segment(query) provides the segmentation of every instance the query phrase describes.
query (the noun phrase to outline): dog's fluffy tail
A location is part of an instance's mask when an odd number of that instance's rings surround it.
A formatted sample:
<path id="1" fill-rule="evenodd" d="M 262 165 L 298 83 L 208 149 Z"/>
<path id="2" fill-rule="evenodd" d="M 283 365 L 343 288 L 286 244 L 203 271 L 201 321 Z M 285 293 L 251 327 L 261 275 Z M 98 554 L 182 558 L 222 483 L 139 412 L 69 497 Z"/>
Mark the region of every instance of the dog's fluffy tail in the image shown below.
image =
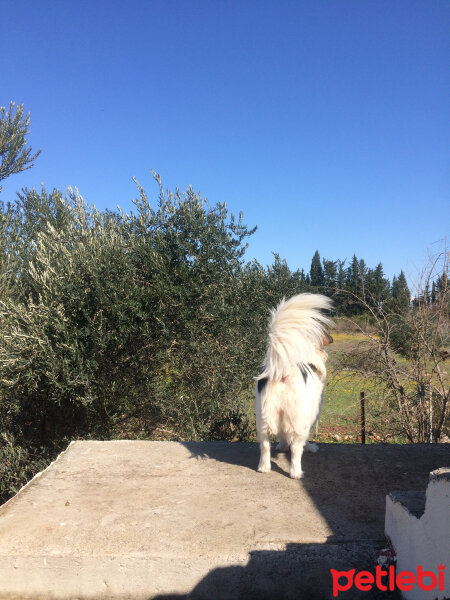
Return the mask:
<path id="1" fill-rule="evenodd" d="M 283 299 L 277 307 L 271 311 L 271 318 L 269 324 L 269 343 L 263 370 L 258 379 L 267 378 L 271 381 L 278 381 L 291 372 L 294 366 L 303 363 L 308 362 L 308 358 L 311 354 L 311 345 L 319 348 L 323 347 L 324 327 L 332 324 L 331 320 L 320 311 L 332 308 L 332 300 L 322 295 L 305 293 L 294 296 L 288 300 Z"/>

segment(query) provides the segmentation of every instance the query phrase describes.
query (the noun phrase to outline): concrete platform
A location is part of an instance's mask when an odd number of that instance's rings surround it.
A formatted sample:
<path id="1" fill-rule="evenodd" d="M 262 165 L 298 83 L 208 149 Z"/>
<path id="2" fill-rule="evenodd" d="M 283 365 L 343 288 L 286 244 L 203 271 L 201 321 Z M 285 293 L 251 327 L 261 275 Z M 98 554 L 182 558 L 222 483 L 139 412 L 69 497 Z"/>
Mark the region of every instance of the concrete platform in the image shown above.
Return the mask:
<path id="1" fill-rule="evenodd" d="M 262 598 L 331 599 L 331 569 L 374 568 L 376 550 L 385 543 L 384 530 L 385 498 L 391 490 L 425 489 L 430 471 L 449 463 L 450 445 L 414 446 L 393 446 L 321 445 L 318 453 L 304 456 L 305 480 L 290 480 L 287 456 L 274 453 L 271 474 L 257 474 L 258 450 L 257 444 L 147 442 L 143 441 L 81 442 L 72 443 L 60 457 L 0 509 L 0 599 L 105 599 L 196 598 L 215 599 Z M 358 598 L 355 588 L 338 598 Z M 359 591 L 362 598 L 377 597 Z"/>

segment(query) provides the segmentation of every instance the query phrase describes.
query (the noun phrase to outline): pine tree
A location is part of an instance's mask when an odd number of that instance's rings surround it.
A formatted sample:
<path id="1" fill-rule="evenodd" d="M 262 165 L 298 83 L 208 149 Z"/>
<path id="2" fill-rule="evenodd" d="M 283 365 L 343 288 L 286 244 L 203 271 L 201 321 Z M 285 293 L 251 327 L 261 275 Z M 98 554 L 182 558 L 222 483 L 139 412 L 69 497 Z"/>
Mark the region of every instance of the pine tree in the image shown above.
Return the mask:
<path id="1" fill-rule="evenodd" d="M 367 272 L 368 270 L 366 265 L 364 259 L 360 259 L 358 262 L 358 266 L 359 278 L 360 283 L 364 285 L 366 280 Z"/>
<path id="2" fill-rule="evenodd" d="M 350 266 L 346 270 L 345 289 L 355 295 L 357 295 L 362 291 L 363 287 L 363 281 L 361 277 L 360 270 L 360 262 L 354 253 Z M 354 304 L 354 300 L 350 302 Z M 365 263 L 364 265 L 363 265 L 365 270 Z"/>
<path id="3" fill-rule="evenodd" d="M 403 269 L 398 277 L 394 276 L 391 289 L 392 299 L 393 305 L 396 311 L 402 313 L 406 311 L 409 307 L 410 303 L 410 290 L 409 290 Z"/>
<path id="4" fill-rule="evenodd" d="M 376 299 L 381 303 L 389 297 L 390 291 L 389 281 L 384 277 L 384 273 L 381 261 L 377 266 L 374 271 L 374 291 Z"/>
<path id="5" fill-rule="evenodd" d="M 332 260 L 323 259 L 324 284 L 328 288 L 332 289 L 336 287 L 337 269 L 337 261 L 330 261 Z"/>
<path id="6" fill-rule="evenodd" d="M 319 287 L 324 285 L 325 281 L 324 274 L 319 253 L 320 252 L 316 251 L 312 259 L 310 273 L 310 282 L 312 286 Z"/>
<path id="7" fill-rule="evenodd" d="M 431 299 L 431 303 L 434 304 L 436 301 L 436 284 L 434 280 L 432 283 Z"/>
<path id="8" fill-rule="evenodd" d="M 343 290 L 345 286 L 345 271 L 344 266 L 346 261 L 344 259 L 343 261 L 339 260 L 337 262 L 337 285 L 338 289 Z"/>
<path id="9" fill-rule="evenodd" d="M 334 302 L 335 308 L 338 313 L 346 314 L 346 308 L 348 304 L 348 296 L 344 294 L 346 273 L 344 268 L 346 260 L 342 260 L 338 259 L 336 262 L 336 289 L 337 293 L 334 297 Z"/>

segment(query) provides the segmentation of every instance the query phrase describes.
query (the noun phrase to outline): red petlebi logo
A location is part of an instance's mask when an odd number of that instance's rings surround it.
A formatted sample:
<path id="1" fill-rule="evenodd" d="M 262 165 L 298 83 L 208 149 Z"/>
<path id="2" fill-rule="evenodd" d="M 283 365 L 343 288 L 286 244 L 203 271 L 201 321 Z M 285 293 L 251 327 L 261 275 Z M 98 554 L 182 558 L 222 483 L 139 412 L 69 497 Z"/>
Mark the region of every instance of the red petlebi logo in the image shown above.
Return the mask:
<path id="1" fill-rule="evenodd" d="M 377 565 L 374 574 L 369 571 L 361 571 L 357 573 L 355 568 L 348 571 L 339 571 L 331 568 L 333 582 L 333 597 L 337 597 L 340 591 L 347 591 L 354 586 L 361 591 L 370 591 L 375 586 L 381 591 L 394 591 L 396 588 L 402 591 L 412 590 L 416 583 L 421 590 L 428 591 L 436 589 L 440 591 L 444 591 L 444 577 L 446 565 L 441 564 L 437 566 L 438 574 L 432 571 L 424 570 L 421 565 L 418 566 L 416 574 L 407 570 L 395 573 L 395 569 L 392 565 L 385 569 Z"/>

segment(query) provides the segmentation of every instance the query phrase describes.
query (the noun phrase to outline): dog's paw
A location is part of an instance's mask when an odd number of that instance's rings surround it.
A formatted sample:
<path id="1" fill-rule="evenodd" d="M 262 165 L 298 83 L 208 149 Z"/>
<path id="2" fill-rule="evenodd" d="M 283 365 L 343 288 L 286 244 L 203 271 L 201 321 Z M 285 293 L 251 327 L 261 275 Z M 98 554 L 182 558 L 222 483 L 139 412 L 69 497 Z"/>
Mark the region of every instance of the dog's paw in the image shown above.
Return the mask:
<path id="1" fill-rule="evenodd" d="M 291 465 L 290 470 L 290 477 L 298 480 L 303 478 L 304 477 L 304 473 L 302 470 L 295 467 Z"/>
<path id="2" fill-rule="evenodd" d="M 305 445 L 305 450 L 310 452 L 315 453 L 319 450 L 319 448 L 317 444 L 311 442 L 307 442 L 306 447 Z"/>
<path id="3" fill-rule="evenodd" d="M 267 465 L 267 463 L 263 463 L 259 462 L 261 463 L 258 466 L 257 471 L 261 473 L 266 473 L 271 471 L 271 466 L 270 461 Z"/>
<path id="4" fill-rule="evenodd" d="M 288 452 L 289 450 L 289 444 L 285 443 L 287 442 L 281 442 L 281 441 L 277 444 L 276 449 L 276 451 L 281 452 Z"/>

